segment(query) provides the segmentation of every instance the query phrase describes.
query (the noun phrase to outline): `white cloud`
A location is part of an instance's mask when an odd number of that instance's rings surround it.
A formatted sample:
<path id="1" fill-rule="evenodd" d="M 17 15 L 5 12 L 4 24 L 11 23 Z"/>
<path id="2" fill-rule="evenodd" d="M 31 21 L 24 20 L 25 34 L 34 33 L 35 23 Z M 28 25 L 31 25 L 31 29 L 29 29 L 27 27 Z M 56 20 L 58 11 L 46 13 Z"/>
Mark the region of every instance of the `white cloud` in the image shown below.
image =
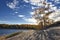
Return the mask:
<path id="1" fill-rule="evenodd" d="M 50 0 L 53 1 L 55 0 Z"/>
<path id="2" fill-rule="evenodd" d="M 47 9 L 46 11 L 43 12 L 48 13 Z"/>
<path id="3" fill-rule="evenodd" d="M 30 2 L 35 3 L 40 2 L 40 0 L 30 0 Z"/>
<path id="4" fill-rule="evenodd" d="M 37 25 L 39 24 L 36 23 L 24 23 L 26 24 Z"/>
<path id="5" fill-rule="evenodd" d="M 59 0 L 54 0 L 55 2 L 59 2 Z"/>
<path id="6" fill-rule="evenodd" d="M 33 18 L 22 18 L 27 22 L 32 23 L 36 23 L 37 21 Z"/>
<path id="7" fill-rule="evenodd" d="M 34 7 L 32 6 L 32 9 L 38 8 L 43 6 L 47 7 L 47 5 L 44 5 L 42 2 L 45 0 L 29 0 L 29 2 L 28 0 L 23 0 L 26 2 L 27 1 L 30 3 L 31 5 L 36 5 L 38 7 Z M 50 8 L 54 10 L 58 9 L 56 8 L 58 7 L 54 6 L 55 5 L 51 3 L 53 2 L 50 2 L 44 1 L 48 3 L 46 4 L 50 4 Z"/>
<path id="8" fill-rule="evenodd" d="M 18 7 L 19 1 L 15 0 L 12 1 L 14 2 L 11 2 L 7 3 L 7 6 L 12 9 L 20 8 Z"/>
<path id="9" fill-rule="evenodd" d="M 56 12 L 53 12 L 53 13 L 49 15 L 49 18 L 54 20 L 56 23 L 56 21 L 60 21 L 60 10 L 56 10 Z"/>
<path id="10" fill-rule="evenodd" d="M 34 12 L 30 12 L 31 15 L 34 15 Z"/>
<path id="11" fill-rule="evenodd" d="M 44 6 L 41 2 L 44 0 L 30 0 L 30 3 L 33 5 L 40 6 Z"/>
<path id="12" fill-rule="evenodd" d="M 30 0 L 30 3 L 33 5 L 39 5 L 37 4 L 41 1 L 39 0 Z"/>
<path id="13" fill-rule="evenodd" d="M 32 5 L 32 9 L 35 9 L 37 7 L 33 7 Z"/>
<path id="14" fill-rule="evenodd" d="M 29 0 L 23 0 L 27 3 L 28 2 L 33 5 L 39 6 L 44 5 L 40 3 L 43 1 L 45 0 L 31 0 L 27 1 Z"/>
<path id="15" fill-rule="evenodd" d="M 6 22 L 8 21 L 4 21 L 0 20 L 0 22 Z"/>
<path id="16" fill-rule="evenodd" d="M 16 11 L 15 13 L 17 14 L 19 12 Z"/>
<path id="17" fill-rule="evenodd" d="M 18 17 L 26 17 L 23 15 L 18 15 Z"/>
<path id="18" fill-rule="evenodd" d="M 56 10 L 57 10 L 57 7 L 54 7 L 51 9 Z"/>
<path id="19" fill-rule="evenodd" d="M 55 2 L 55 4 L 59 4 L 60 2 L 60 0 L 50 0 Z"/>
<path id="20" fill-rule="evenodd" d="M 27 0 L 23 0 L 27 3 L 29 3 L 29 1 Z"/>
<path id="21" fill-rule="evenodd" d="M 33 10 L 37 8 L 39 8 L 39 6 L 36 7 L 32 6 L 31 7 Z"/>
<path id="22" fill-rule="evenodd" d="M 49 8 L 50 7 L 49 11 L 54 11 L 52 10 L 56 11 L 57 10 L 57 6 L 56 6 L 50 2 L 47 4 L 50 4 Z"/>
<path id="23" fill-rule="evenodd" d="M 57 17 L 55 20 L 55 22 L 58 21 L 60 21 L 60 17 Z"/>
<path id="24" fill-rule="evenodd" d="M 0 24 L 4 24 L 9 23 L 9 21 L 0 20 Z"/>

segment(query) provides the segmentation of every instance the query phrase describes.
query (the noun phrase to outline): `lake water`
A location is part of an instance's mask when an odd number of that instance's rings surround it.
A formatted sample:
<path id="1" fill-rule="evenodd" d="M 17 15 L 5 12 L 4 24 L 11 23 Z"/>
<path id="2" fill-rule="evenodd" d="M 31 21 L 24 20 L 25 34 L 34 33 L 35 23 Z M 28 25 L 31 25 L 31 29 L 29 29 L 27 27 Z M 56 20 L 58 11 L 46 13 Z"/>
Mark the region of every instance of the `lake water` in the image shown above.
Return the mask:
<path id="1" fill-rule="evenodd" d="M 25 32 L 30 31 L 26 29 L 0 29 L 0 36 L 5 35 L 12 34 L 12 33 L 24 31 Z M 58 27 L 53 27 L 45 30 L 48 31 L 50 33 L 55 33 L 55 32 L 60 33 L 60 26 Z M 58 31 L 58 29 L 59 29 L 59 30 Z M 53 32 L 52 32 L 52 31 L 53 31 Z"/>
<path id="2" fill-rule="evenodd" d="M 11 34 L 16 32 L 25 31 L 27 30 L 15 29 L 0 29 L 0 36 L 5 35 Z"/>

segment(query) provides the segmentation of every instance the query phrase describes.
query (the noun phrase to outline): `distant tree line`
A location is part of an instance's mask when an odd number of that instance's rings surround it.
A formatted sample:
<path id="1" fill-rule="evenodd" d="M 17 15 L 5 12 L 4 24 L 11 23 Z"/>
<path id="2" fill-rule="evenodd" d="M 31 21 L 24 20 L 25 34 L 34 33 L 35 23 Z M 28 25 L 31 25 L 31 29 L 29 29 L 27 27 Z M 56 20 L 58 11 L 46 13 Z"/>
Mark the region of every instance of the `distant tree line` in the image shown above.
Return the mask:
<path id="1" fill-rule="evenodd" d="M 38 29 L 39 28 L 38 25 L 33 25 L 27 24 L 15 25 L 4 24 L 0 24 L 0 29 Z"/>
<path id="2" fill-rule="evenodd" d="M 16 25 L 18 24 L 14 25 L 4 24 L 0 24 L 0 29 L 41 29 L 53 27 L 58 26 L 60 26 L 60 21 L 59 21 L 57 22 L 56 22 L 50 25 L 44 27 L 44 28 L 40 25 L 36 25 L 26 24 Z"/>

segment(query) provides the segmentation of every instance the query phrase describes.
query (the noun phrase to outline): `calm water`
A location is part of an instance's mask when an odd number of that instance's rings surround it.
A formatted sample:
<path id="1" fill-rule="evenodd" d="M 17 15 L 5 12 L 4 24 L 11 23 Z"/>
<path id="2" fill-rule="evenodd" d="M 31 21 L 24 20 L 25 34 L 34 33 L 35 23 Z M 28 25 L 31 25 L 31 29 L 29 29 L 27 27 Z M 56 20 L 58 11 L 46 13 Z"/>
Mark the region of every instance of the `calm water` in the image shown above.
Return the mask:
<path id="1" fill-rule="evenodd" d="M 11 34 L 15 32 L 26 31 L 26 30 L 14 29 L 0 29 L 0 36 L 5 35 Z"/>
<path id="2" fill-rule="evenodd" d="M 23 31 L 26 32 L 30 30 L 25 30 L 25 29 L 0 29 L 0 36 L 2 36 L 2 35 L 8 35 L 8 34 L 11 34 L 16 32 L 20 32 Z M 55 32 L 60 33 L 60 26 L 59 27 L 52 27 L 52 28 L 47 29 L 46 31 L 48 31 L 49 33 L 55 33 Z M 51 31 L 51 30 L 53 30 Z M 54 31 L 52 32 L 52 31 Z M 59 30 L 58 30 L 59 29 Z"/>

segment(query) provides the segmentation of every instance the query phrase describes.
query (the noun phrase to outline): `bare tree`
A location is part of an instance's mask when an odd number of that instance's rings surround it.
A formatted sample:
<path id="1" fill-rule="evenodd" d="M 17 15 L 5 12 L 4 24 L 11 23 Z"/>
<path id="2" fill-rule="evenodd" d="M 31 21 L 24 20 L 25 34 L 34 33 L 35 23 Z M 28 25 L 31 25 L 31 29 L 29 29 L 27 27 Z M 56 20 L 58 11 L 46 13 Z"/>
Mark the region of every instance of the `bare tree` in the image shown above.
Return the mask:
<path id="1" fill-rule="evenodd" d="M 33 17 L 36 19 L 38 24 L 43 27 L 49 25 L 53 23 L 53 20 L 48 18 L 48 16 L 52 13 L 54 12 L 48 9 L 50 9 L 50 4 L 49 4 L 44 1 L 43 0 L 42 4 L 45 5 L 40 8 L 35 9 Z"/>

